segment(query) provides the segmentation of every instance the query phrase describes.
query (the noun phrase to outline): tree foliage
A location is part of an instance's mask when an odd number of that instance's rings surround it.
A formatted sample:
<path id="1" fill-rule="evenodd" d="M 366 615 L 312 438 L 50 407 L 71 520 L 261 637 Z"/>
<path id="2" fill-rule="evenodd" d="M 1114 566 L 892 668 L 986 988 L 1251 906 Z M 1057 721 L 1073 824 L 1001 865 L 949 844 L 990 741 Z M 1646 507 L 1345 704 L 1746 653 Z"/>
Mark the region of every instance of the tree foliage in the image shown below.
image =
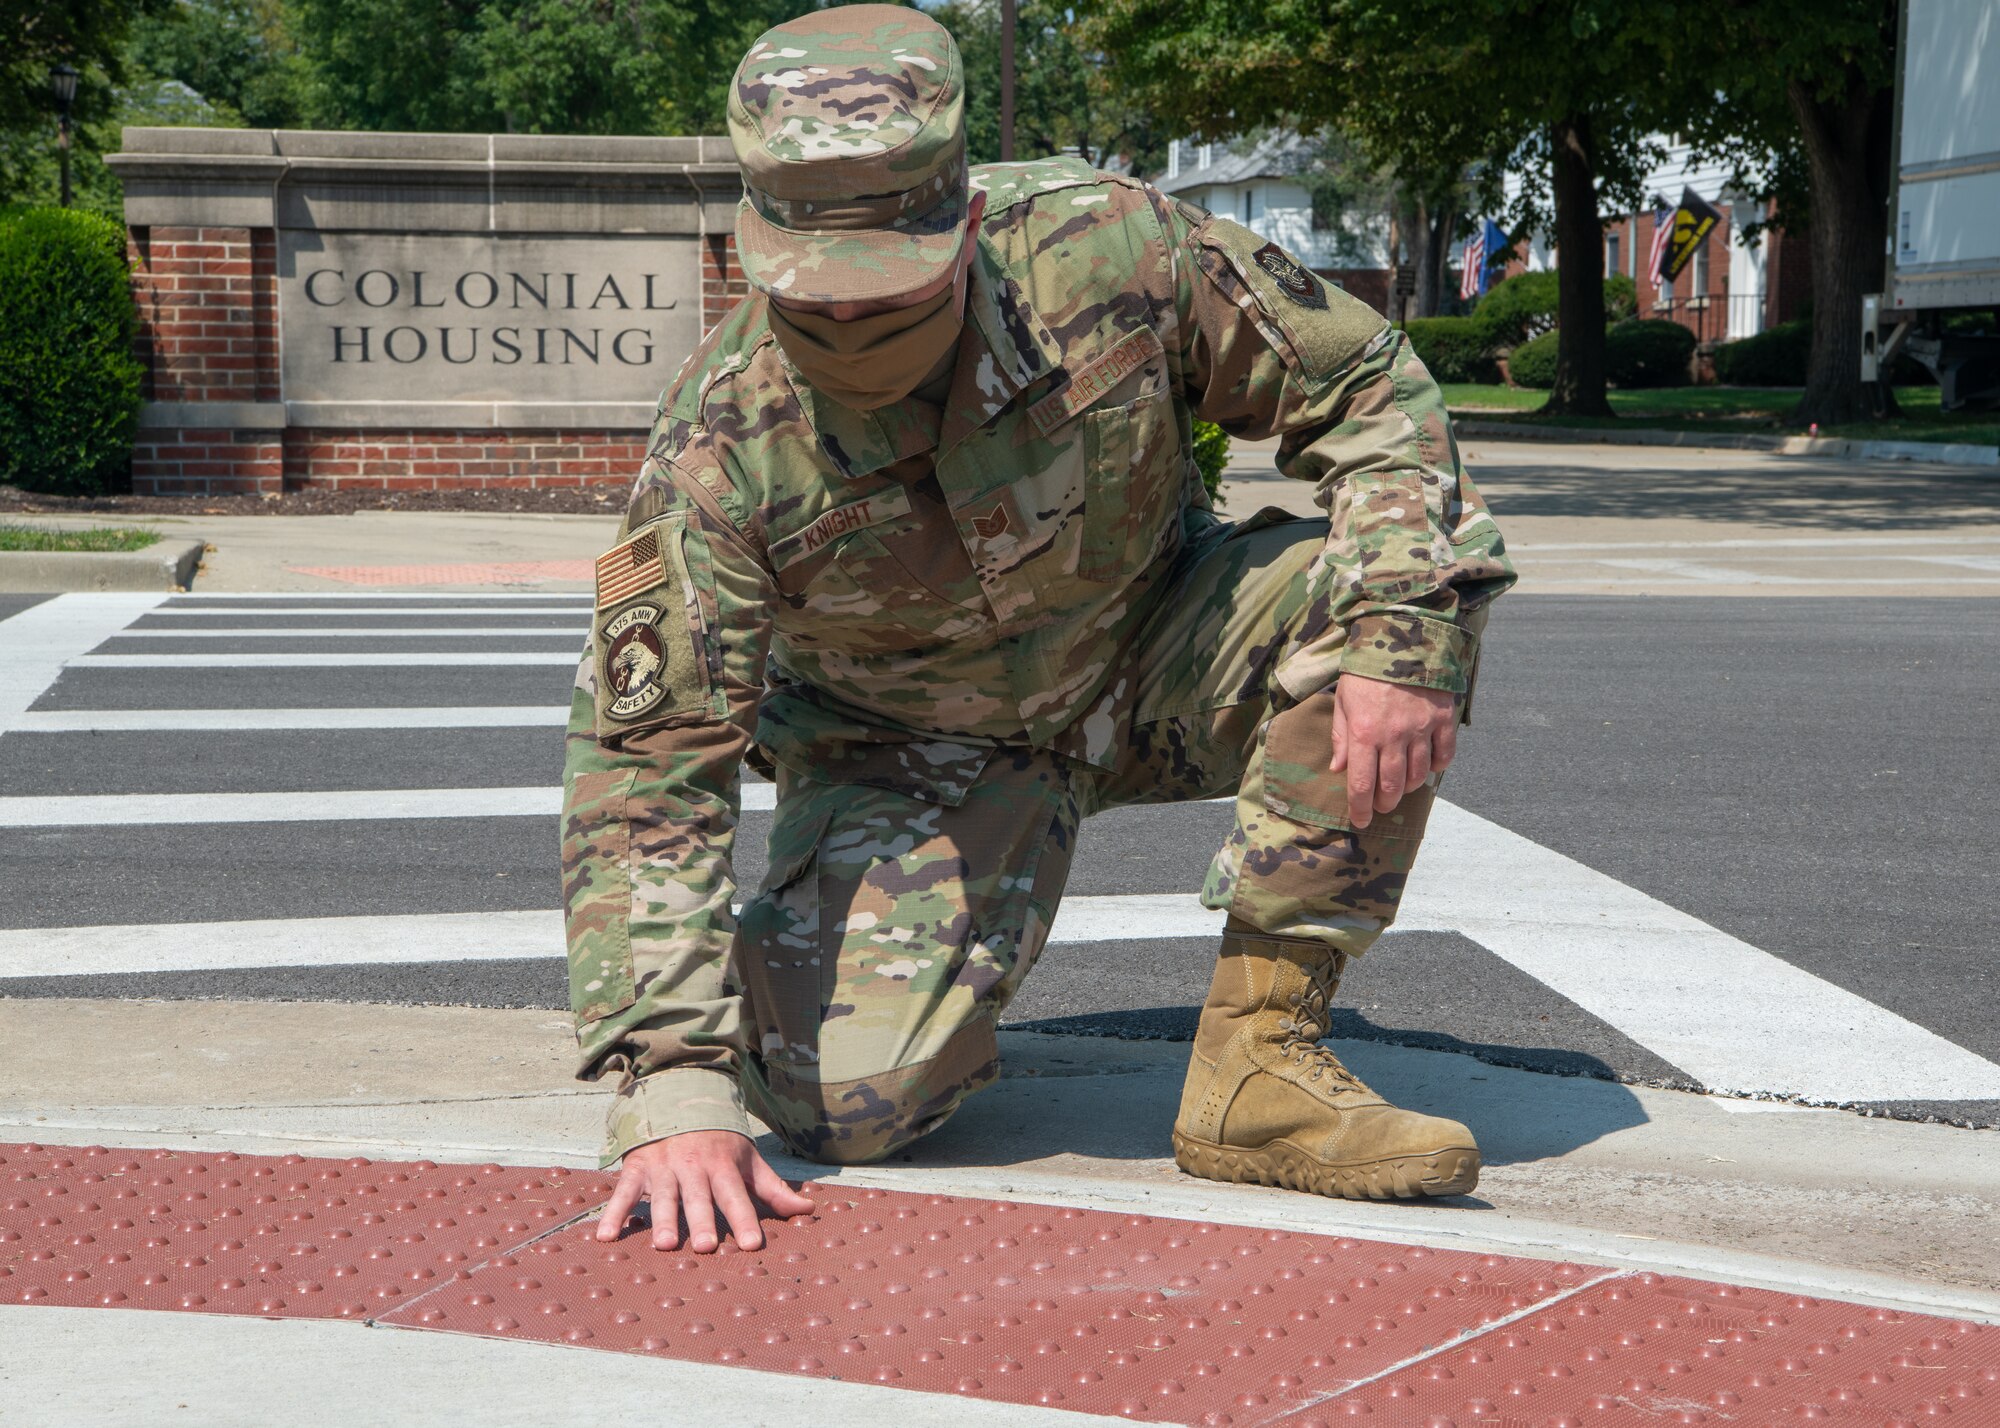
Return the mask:
<path id="1" fill-rule="evenodd" d="M 1096 166 L 1119 158 L 1141 174 L 1157 172 L 1163 162 L 1166 142 L 1151 110 L 1132 102 L 1082 34 L 1072 6 L 1049 0 L 1021 0 L 1017 10 L 1016 43 L 1015 159 L 1024 161 L 1072 151 Z M 999 159 L 1000 107 L 1000 7 L 991 0 L 948 0 L 928 12 L 951 32 L 961 52 L 966 71 L 968 152 L 973 163 Z"/>
<path id="2" fill-rule="evenodd" d="M 1692 6 L 1637 0 L 1280 0 L 1246 7 L 1225 0 L 1092 0 L 1092 35 L 1149 106 L 1203 134 L 1221 134 L 1249 123 L 1289 123 L 1308 130 L 1338 129 L 1396 174 L 1443 180 L 1477 174 L 1488 207 L 1499 198 L 1499 173 L 1510 164 L 1548 177 L 1518 194 L 1512 216 L 1517 230 L 1552 218 L 1566 258 L 1562 277 L 1568 322 L 1551 407 L 1609 413 L 1604 397 L 1601 202 L 1634 203 L 1647 158 L 1643 136 L 1677 124 L 1702 91 L 1686 63 L 1699 23 Z"/>

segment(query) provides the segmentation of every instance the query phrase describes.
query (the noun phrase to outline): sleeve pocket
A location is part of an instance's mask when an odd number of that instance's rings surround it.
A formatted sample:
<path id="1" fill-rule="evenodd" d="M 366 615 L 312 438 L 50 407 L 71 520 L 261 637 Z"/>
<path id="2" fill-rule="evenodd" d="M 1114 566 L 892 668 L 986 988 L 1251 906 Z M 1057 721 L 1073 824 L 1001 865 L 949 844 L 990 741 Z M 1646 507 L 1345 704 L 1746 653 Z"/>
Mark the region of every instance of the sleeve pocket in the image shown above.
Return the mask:
<path id="1" fill-rule="evenodd" d="M 1261 765 L 1264 807 L 1280 817 L 1322 828 L 1353 831 L 1347 812 L 1347 780 L 1345 774 L 1331 771 L 1334 694 L 1331 686 L 1273 717 L 1266 731 Z M 1377 815 L 1357 836 L 1369 840 L 1415 843 L 1421 840 L 1435 796 L 1435 779 L 1408 792 L 1392 812 Z"/>
<path id="2" fill-rule="evenodd" d="M 637 998 L 629 925 L 632 897 L 629 824 L 625 802 L 638 772 L 629 768 L 576 773 L 571 779 L 565 803 L 562 854 L 571 1005 L 579 1027 L 621 1011 Z"/>

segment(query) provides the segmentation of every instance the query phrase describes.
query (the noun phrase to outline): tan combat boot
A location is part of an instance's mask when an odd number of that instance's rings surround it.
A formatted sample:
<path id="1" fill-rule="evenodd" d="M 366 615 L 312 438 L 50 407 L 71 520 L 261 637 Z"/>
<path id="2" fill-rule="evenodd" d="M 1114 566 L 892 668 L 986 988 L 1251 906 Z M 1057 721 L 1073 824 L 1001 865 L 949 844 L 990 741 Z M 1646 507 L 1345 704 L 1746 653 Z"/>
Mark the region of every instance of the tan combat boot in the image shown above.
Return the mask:
<path id="1" fill-rule="evenodd" d="M 1214 978 L 1202 1012 L 1173 1137 L 1177 1164 L 1189 1174 L 1222 1181 L 1260 1183 L 1331 1196 L 1377 1199 L 1464 1194 L 1477 1184 L 1480 1156 L 1470 1130 L 1456 1122 L 1397 1109 L 1375 1094 L 1318 1042 L 1329 1026 L 1329 1003 L 1348 955 L 1313 941 L 1264 935 L 1230 918 Z"/>

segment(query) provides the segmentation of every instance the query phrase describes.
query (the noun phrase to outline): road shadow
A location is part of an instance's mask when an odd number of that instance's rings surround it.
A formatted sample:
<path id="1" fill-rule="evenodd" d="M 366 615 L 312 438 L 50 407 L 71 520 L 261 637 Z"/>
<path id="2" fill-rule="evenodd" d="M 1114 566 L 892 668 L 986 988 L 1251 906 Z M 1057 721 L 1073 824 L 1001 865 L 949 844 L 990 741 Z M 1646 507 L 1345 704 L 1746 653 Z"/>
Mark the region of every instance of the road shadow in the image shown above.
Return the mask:
<path id="1" fill-rule="evenodd" d="M 1511 516 L 1598 517 L 1736 522 L 1842 532 L 1951 530 L 1970 522 L 2000 522 L 2000 469 L 1894 463 L 1866 463 L 1730 452 L 1702 453 L 1714 459 L 1690 466 L 1690 453 L 1678 452 L 1672 460 L 1657 459 L 1644 448 L 1621 448 L 1618 469 L 1556 461 L 1523 462 L 1496 445 L 1466 442 L 1478 455 L 1467 463 L 1499 520 Z"/>
<path id="2" fill-rule="evenodd" d="M 1184 1028 L 1191 1037 L 1196 1007 L 1157 1007 L 1088 1018 L 1061 1018 L 1002 1030 L 1003 1074 L 999 1083 L 970 1099 L 947 1125 L 894 1158 L 895 1162 L 958 1168 L 1017 1165 L 1067 1156 L 1119 1162 L 1171 1158 L 1170 1128 L 1177 1112 L 1188 1051 L 1187 1039 L 1161 1036 L 1161 1028 Z M 1579 1071 L 1565 1076 L 1522 1070 L 1455 1051 L 1341 1037 L 1338 1027 L 1330 1043 L 1349 1067 L 1395 1105 L 1461 1120 L 1474 1129 L 1487 1164 L 1500 1165 L 1553 1158 L 1647 1122 L 1645 1109 L 1630 1087 L 1609 1079 L 1612 1068 L 1581 1053 L 1517 1047 L 1522 1058 L 1572 1057 Z M 1081 1035 L 1059 1029 L 1061 1022 L 1087 1020 L 1099 1029 Z"/>

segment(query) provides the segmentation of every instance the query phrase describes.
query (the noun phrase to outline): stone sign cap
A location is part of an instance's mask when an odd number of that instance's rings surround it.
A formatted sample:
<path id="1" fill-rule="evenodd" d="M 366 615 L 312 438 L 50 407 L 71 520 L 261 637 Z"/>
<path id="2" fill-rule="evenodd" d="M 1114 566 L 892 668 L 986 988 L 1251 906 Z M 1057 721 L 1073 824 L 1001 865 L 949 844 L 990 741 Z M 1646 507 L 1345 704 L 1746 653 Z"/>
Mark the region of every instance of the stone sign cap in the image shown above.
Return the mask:
<path id="1" fill-rule="evenodd" d="M 727 124 L 747 189 L 737 217 L 738 255 L 747 279 L 760 288 L 813 302 L 897 298 L 920 289 L 940 274 L 959 254 L 967 209 L 963 70 L 956 44 L 944 28 L 917 9 L 870 4 L 821 10 L 773 28 L 757 39 L 737 70 L 729 95 Z"/>

